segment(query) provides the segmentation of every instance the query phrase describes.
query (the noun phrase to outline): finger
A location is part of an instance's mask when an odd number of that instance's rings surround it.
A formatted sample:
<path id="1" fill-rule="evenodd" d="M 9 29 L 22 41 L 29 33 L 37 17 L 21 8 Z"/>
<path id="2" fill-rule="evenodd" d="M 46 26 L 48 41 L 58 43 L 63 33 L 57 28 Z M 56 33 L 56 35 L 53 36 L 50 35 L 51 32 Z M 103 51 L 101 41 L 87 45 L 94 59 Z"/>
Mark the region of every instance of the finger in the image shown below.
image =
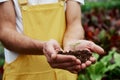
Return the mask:
<path id="1" fill-rule="evenodd" d="M 76 66 L 69 67 L 66 69 L 76 74 L 80 71 L 81 71 L 81 66 L 80 65 L 76 65 Z"/>
<path id="2" fill-rule="evenodd" d="M 84 63 L 82 63 L 81 66 L 82 69 L 85 69 L 86 68 L 86 64 Z"/>
<path id="3" fill-rule="evenodd" d="M 48 53 L 49 57 L 52 57 L 50 58 L 55 59 L 56 58 L 57 50 L 60 50 L 59 44 L 57 48 L 57 45 L 53 44 L 49 45 L 48 43 L 48 47 L 47 45 L 46 49 L 47 47 L 46 52 Z"/>
<path id="4" fill-rule="evenodd" d="M 69 55 L 65 55 L 57 54 L 56 59 L 54 59 L 57 63 L 68 62 L 74 62 L 72 61 L 76 62 L 77 58 L 74 56 Z M 77 62 L 79 63 L 78 60 Z"/>
<path id="5" fill-rule="evenodd" d="M 48 45 L 47 48 L 47 52 L 50 53 L 56 53 L 56 51 L 54 50 L 56 50 L 53 45 Z"/>
<path id="6" fill-rule="evenodd" d="M 51 39 L 50 42 L 53 43 L 53 48 L 54 46 L 55 50 L 63 50 L 60 48 L 60 44 L 55 40 Z"/>
<path id="7" fill-rule="evenodd" d="M 81 70 L 81 66 L 79 65 L 68 63 L 60 63 L 56 64 L 53 64 L 52 67 L 55 68 L 64 69 L 69 71 L 73 73 L 77 73 Z"/>
<path id="8" fill-rule="evenodd" d="M 60 49 L 60 47 L 59 43 L 55 40 L 51 39 L 48 43 L 48 47 L 53 47 L 55 49 Z"/>
<path id="9" fill-rule="evenodd" d="M 103 48 L 102 48 L 94 43 L 93 42 L 89 42 L 89 46 L 88 44 L 90 50 L 99 54 L 104 54 L 104 52 Z"/>
<path id="10" fill-rule="evenodd" d="M 57 64 L 56 62 L 52 64 L 53 69 L 54 68 L 58 68 L 65 69 L 65 68 L 78 65 L 79 64 L 77 64 L 74 62 L 70 62 L 58 63 Z"/>
<path id="11" fill-rule="evenodd" d="M 78 65 L 82 63 L 81 62 L 78 58 L 76 61 L 76 62 Z"/>
<path id="12" fill-rule="evenodd" d="M 93 63 L 97 62 L 96 61 L 96 58 L 94 57 L 90 57 L 90 61 Z"/>
<path id="13" fill-rule="evenodd" d="M 51 53 L 51 59 L 54 60 L 57 58 L 57 53 L 53 53 L 52 55 Z"/>
<path id="14" fill-rule="evenodd" d="M 47 58 L 48 62 L 51 62 L 51 60 L 55 59 L 57 55 L 57 54 L 53 49 L 49 50 L 50 48 L 48 50 L 47 46 L 44 50 L 43 48 L 43 51 L 45 55 Z"/>
<path id="15" fill-rule="evenodd" d="M 85 63 L 87 67 L 91 65 L 93 63 L 90 61 L 86 61 Z"/>
<path id="16" fill-rule="evenodd" d="M 81 72 L 81 66 L 79 65 L 74 66 L 68 67 L 65 69 L 71 72 L 77 74 L 80 70 Z"/>
<path id="17" fill-rule="evenodd" d="M 48 54 L 46 50 L 44 48 L 43 50 L 44 54 L 46 57 L 48 62 L 52 61 L 51 60 L 51 59 Z"/>

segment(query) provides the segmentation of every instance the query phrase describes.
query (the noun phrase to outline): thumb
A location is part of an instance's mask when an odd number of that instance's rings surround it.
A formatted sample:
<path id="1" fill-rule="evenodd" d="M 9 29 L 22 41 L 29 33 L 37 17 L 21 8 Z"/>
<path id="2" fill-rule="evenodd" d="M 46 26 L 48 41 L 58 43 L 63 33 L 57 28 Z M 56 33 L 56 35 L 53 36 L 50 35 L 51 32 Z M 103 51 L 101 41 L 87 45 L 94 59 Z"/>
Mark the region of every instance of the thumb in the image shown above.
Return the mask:
<path id="1" fill-rule="evenodd" d="M 98 54 L 102 54 L 101 55 L 105 54 L 105 52 L 103 48 L 95 44 L 94 43 L 91 47 L 91 50 L 98 53 Z"/>
<path id="2" fill-rule="evenodd" d="M 57 58 L 57 54 L 56 53 L 52 53 L 51 55 L 51 59 L 54 60 Z"/>

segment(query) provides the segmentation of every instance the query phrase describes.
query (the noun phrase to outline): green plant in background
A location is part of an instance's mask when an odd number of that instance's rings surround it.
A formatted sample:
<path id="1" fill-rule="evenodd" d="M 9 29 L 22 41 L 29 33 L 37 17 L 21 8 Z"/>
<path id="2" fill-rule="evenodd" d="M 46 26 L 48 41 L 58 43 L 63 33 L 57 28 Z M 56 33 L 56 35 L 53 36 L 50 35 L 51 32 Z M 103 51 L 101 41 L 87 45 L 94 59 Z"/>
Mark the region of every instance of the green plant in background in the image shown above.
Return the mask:
<path id="1" fill-rule="evenodd" d="M 2 44 L 0 42 L 0 54 L 3 54 L 4 52 Z"/>
<path id="2" fill-rule="evenodd" d="M 4 53 L 3 55 L 4 51 L 2 44 L 0 42 L 0 67 L 3 66 L 4 62 Z"/>
<path id="3" fill-rule="evenodd" d="M 4 51 L 2 44 L 0 42 L 0 80 L 2 79 L 3 70 L 4 58 L 4 53 L 3 55 Z"/>
<path id="4" fill-rule="evenodd" d="M 91 66 L 86 69 L 84 73 L 80 73 L 78 79 L 79 80 L 120 80 L 120 73 L 119 75 L 120 71 L 120 54 L 117 53 L 115 49 L 114 49 L 110 51 L 109 54 L 101 58 L 100 57 L 99 55 L 95 54 L 93 55 L 97 58 L 97 62 Z"/>
<path id="5" fill-rule="evenodd" d="M 120 80 L 120 14 L 120 7 L 117 6 L 120 6 L 120 0 L 112 0 L 108 2 L 87 2 L 83 7 L 83 8 L 85 11 L 85 13 L 83 15 L 83 24 L 85 32 L 85 38 L 88 40 L 90 40 L 101 46 L 106 52 L 107 53 L 106 56 L 102 57 L 97 55 L 98 54 L 94 55 L 97 57 L 97 62 L 95 64 L 84 70 L 84 72 L 80 73 L 79 76 L 78 80 Z"/>
<path id="6" fill-rule="evenodd" d="M 82 6 L 82 11 L 84 12 L 88 12 L 92 9 L 96 7 L 99 8 L 100 7 L 106 9 L 110 9 L 114 7 L 116 7 L 120 8 L 120 1 L 118 0 L 108 0 L 110 1 L 106 0 L 105 0 L 97 2 L 90 1 L 88 0 L 89 1 L 84 0 L 87 1 L 84 3 L 86 4 Z"/>
<path id="7" fill-rule="evenodd" d="M 97 44 L 104 48 L 105 51 L 108 52 L 113 48 L 116 48 L 117 51 L 120 52 L 119 50 L 120 48 L 120 44 L 119 46 L 120 42 L 120 37 L 117 33 L 116 35 L 117 30 L 113 29 L 108 28 L 110 29 L 108 31 L 103 29 L 102 29 L 98 35 L 97 34 L 98 41 L 95 40 L 96 44 Z"/>
<path id="8" fill-rule="evenodd" d="M 120 54 L 120 14 L 119 16 L 120 12 L 120 9 L 116 7 L 114 7 L 111 9 L 110 10 L 99 7 L 100 8 L 95 8 L 93 9 L 89 12 L 84 13 L 83 17 L 82 19 L 85 32 L 85 38 L 94 42 L 104 48 L 104 50 L 108 53 L 112 48 L 116 48 L 116 49 Z"/>

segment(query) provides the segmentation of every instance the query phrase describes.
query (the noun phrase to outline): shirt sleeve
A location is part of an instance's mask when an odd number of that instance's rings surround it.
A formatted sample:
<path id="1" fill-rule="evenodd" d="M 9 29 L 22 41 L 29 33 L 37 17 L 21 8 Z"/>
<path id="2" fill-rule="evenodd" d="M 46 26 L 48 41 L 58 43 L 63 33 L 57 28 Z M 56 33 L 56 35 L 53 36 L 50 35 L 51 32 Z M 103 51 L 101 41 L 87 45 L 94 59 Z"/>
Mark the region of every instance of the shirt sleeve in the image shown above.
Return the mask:
<path id="1" fill-rule="evenodd" d="M 0 0 L 0 4 L 2 2 L 8 1 L 9 0 Z"/>
<path id="2" fill-rule="evenodd" d="M 83 5 L 84 5 L 84 0 L 74 0 L 76 1 Z"/>

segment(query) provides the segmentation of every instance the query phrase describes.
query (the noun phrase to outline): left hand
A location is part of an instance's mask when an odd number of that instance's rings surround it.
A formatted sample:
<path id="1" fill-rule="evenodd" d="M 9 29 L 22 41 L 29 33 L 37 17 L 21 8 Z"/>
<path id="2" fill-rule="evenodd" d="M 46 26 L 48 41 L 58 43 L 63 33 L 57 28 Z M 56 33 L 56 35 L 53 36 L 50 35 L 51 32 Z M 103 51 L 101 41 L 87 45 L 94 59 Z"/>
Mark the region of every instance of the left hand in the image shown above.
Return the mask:
<path id="1" fill-rule="evenodd" d="M 101 55 L 104 54 L 104 49 L 94 43 L 94 42 L 86 40 L 79 40 L 75 41 L 70 41 L 69 44 L 68 42 L 66 46 L 64 46 L 64 51 L 68 51 L 81 50 L 87 50 L 91 52 L 95 52 Z M 95 57 L 91 57 L 90 60 L 86 61 L 85 63 L 81 64 L 82 68 L 83 69 L 84 69 L 88 66 L 89 66 L 96 61 Z"/>
<path id="2" fill-rule="evenodd" d="M 58 54 L 57 55 L 58 51 L 62 50 L 59 44 L 56 40 L 52 39 L 51 40 L 44 42 L 43 47 L 43 52 L 46 57 L 47 60 L 49 64 L 52 68 L 55 68 L 67 70 L 73 73 L 78 73 L 75 71 L 80 71 L 81 69 L 81 63 L 75 56 L 69 55 L 64 55 Z"/>

